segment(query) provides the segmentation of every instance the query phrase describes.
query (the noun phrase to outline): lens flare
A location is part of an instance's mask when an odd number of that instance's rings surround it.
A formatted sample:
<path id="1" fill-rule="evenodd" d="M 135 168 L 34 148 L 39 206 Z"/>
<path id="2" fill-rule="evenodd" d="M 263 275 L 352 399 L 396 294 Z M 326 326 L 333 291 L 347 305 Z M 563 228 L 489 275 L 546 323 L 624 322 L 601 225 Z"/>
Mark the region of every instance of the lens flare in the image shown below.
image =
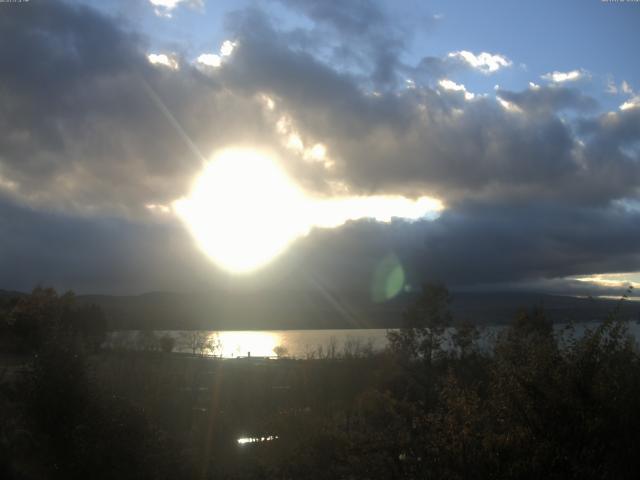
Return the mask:
<path id="1" fill-rule="evenodd" d="M 403 267 L 398 258 L 395 254 L 389 254 L 382 259 L 377 265 L 373 273 L 371 293 L 373 302 L 383 302 L 391 299 L 398 295 L 405 287 L 405 273 Z"/>

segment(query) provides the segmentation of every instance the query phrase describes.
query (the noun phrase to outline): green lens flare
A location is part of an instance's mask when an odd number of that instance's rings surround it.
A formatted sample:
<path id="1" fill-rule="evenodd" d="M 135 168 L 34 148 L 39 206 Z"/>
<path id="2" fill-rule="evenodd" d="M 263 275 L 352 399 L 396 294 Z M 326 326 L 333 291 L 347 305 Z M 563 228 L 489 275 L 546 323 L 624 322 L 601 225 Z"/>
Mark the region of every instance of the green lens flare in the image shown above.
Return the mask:
<path id="1" fill-rule="evenodd" d="M 374 271 L 372 283 L 372 299 L 376 302 L 383 302 L 391 299 L 401 292 L 405 284 L 405 272 L 398 258 L 395 254 L 389 254 L 379 262 Z"/>

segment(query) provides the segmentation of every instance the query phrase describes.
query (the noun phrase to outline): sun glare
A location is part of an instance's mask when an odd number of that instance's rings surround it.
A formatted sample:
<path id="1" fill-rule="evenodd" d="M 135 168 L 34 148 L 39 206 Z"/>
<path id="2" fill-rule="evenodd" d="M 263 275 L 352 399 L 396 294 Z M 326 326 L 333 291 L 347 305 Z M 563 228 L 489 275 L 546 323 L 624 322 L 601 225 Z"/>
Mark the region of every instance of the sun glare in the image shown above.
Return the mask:
<path id="1" fill-rule="evenodd" d="M 187 225 L 199 246 L 212 260 L 225 269 L 236 272 L 247 272 L 263 265 L 283 251 L 293 239 L 304 234 L 303 221 L 304 195 L 277 165 L 275 161 L 255 150 L 232 149 L 223 151 L 215 156 L 198 178 L 189 197 L 178 201 L 174 205 L 178 214 Z"/>
<path id="2" fill-rule="evenodd" d="M 274 348 L 282 343 L 279 333 L 273 332 L 244 331 L 222 331 L 217 333 L 219 339 L 222 346 L 221 355 L 226 358 L 251 356 L 256 357 L 271 357 L 275 355 Z"/>
<path id="3" fill-rule="evenodd" d="M 281 253 L 297 238 L 306 235 L 313 228 L 335 228 L 351 220 L 371 218 L 388 223 L 394 217 L 413 219 L 436 216 L 443 206 L 438 200 L 428 197 L 412 200 L 397 196 L 346 197 L 321 199 L 308 196 L 294 183 L 280 167 L 277 161 L 265 154 L 253 149 L 225 149 L 216 154 L 196 180 L 189 195 L 173 203 L 174 210 L 187 226 L 200 249 L 219 266 L 229 271 L 239 273 L 250 272 L 264 265 Z"/>

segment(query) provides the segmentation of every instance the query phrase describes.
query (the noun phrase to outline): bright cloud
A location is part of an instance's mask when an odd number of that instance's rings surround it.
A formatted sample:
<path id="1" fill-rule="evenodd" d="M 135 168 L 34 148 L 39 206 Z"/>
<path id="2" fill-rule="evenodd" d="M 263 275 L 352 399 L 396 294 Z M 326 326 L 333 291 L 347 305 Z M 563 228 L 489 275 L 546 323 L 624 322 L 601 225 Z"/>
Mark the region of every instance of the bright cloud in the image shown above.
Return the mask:
<path id="1" fill-rule="evenodd" d="M 459 84 L 447 79 L 443 79 L 439 81 L 440 87 L 446 90 L 464 92 L 464 96 L 466 100 L 472 100 L 475 96 L 475 94 L 468 92 L 463 84 Z"/>
<path id="2" fill-rule="evenodd" d="M 522 109 L 513 103 L 506 100 L 498 96 L 497 95 L 496 99 L 501 106 L 506 110 L 512 112 L 518 113 L 522 113 Z"/>
<path id="3" fill-rule="evenodd" d="M 222 45 L 220 49 L 220 55 L 225 56 L 230 56 L 233 51 L 236 45 L 235 43 L 228 40 L 225 40 Z"/>
<path id="4" fill-rule="evenodd" d="M 151 204 L 146 204 L 145 207 L 149 210 L 153 212 L 167 213 L 171 213 L 171 208 L 165 205 L 161 204 L 157 204 L 149 203 Z"/>
<path id="5" fill-rule="evenodd" d="M 304 144 L 301 138 L 300 138 L 299 134 L 295 133 L 291 133 L 287 138 L 286 147 L 293 150 L 300 152 L 304 152 Z"/>
<path id="6" fill-rule="evenodd" d="M 564 72 L 554 71 L 541 76 L 543 79 L 557 83 L 561 83 L 571 81 L 575 81 L 585 77 L 586 73 L 582 70 L 572 70 L 574 71 Z"/>
<path id="7" fill-rule="evenodd" d="M 619 273 L 599 274 L 584 276 L 572 277 L 576 280 L 594 284 L 605 287 L 611 287 L 623 289 L 631 286 L 635 289 L 640 287 L 640 272 L 635 272 L 631 273 Z"/>
<path id="8" fill-rule="evenodd" d="M 327 170 L 334 166 L 335 162 L 327 157 L 327 149 L 325 145 L 321 143 L 316 143 L 311 146 L 306 145 L 298 132 L 293 126 L 291 118 L 285 115 L 281 115 L 275 123 L 275 130 L 281 136 L 283 146 L 301 156 L 303 160 L 310 162 L 320 162 Z M 272 103 L 266 103 L 268 110 L 272 110 L 276 107 L 271 99 L 267 97 Z"/>
<path id="9" fill-rule="evenodd" d="M 258 98 L 269 111 L 273 111 L 275 108 L 275 102 L 273 98 L 266 94 L 263 93 L 258 95 Z"/>
<path id="10" fill-rule="evenodd" d="M 317 200 L 309 204 L 313 227 L 326 228 L 334 228 L 344 225 L 347 221 L 368 218 L 387 223 L 394 218 L 402 218 L 408 220 L 417 220 L 423 217 L 435 218 L 444 207 L 439 200 L 429 197 L 421 197 L 415 200 L 409 199 L 401 196 L 377 195 L 376 196 L 342 197 L 325 200 Z"/>
<path id="11" fill-rule="evenodd" d="M 206 66 L 215 68 L 220 67 L 221 63 L 221 57 L 216 54 L 201 54 L 196 60 L 197 63 Z"/>
<path id="12" fill-rule="evenodd" d="M 627 110 L 636 108 L 640 107 L 640 95 L 636 95 L 634 91 L 630 85 L 627 81 L 623 81 L 620 85 L 619 91 L 624 94 L 629 95 L 629 99 L 619 106 L 619 110 Z"/>
<path id="13" fill-rule="evenodd" d="M 190 5 L 195 7 L 202 8 L 203 6 L 203 0 L 149 0 L 150 4 L 153 5 L 156 15 L 170 18 L 172 15 L 172 11 L 181 4 Z"/>
<path id="14" fill-rule="evenodd" d="M 229 40 L 225 40 L 221 46 L 218 54 L 212 53 L 204 53 L 199 56 L 196 60 L 196 64 L 203 66 L 217 68 L 221 66 L 224 57 L 227 57 L 231 55 L 236 45 L 236 43 Z"/>
<path id="15" fill-rule="evenodd" d="M 631 98 L 619 106 L 620 110 L 627 110 L 640 107 L 640 95 Z"/>
<path id="16" fill-rule="evenodd" d="M 464 50 L 461 51 L 452 52 L 447 55 L 451 58 L 458 59 L 463 61 L 473 68 L 478 70 L 485 74 L 489 74 L 497 71 L 501 68 L 512 66 L 512 62 L 504 56 L 497 54 L 491 54 L 486 52 L 482 52 L 477 55 L 471 52 Z"/>
<path id="17" fill-rule="evenodd" d="M 165 54 L 149 54 L 147 58 L 151 64 L 163 66 L 169 68 L 173 70 L 178 70 L 179 66 L 178 62 L 172 57 Z"/>
<path id="18" fill-rule="evenodd" d="M 306 152 L 305 152 L 309 158 L 309 159 L 317 161 L 322 161 L 325 159 L 327 151 L 325 146 L 321 143 L 317 143 Z"/>

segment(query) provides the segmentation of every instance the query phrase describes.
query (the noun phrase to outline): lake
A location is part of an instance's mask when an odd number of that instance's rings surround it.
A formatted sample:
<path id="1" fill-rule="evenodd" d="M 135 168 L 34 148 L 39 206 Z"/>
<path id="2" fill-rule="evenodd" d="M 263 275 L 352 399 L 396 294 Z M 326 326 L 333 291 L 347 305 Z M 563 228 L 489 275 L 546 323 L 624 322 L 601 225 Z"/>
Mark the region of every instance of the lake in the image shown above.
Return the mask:
<path id="1" fill-rule="evenodd" d="M 168 336 L 175 339 L 176 345 L 174 351 L 188 353 L 202 353 L 230 358 L 251 356 L 258 357 L 276 357 L 275 348 L 280 347 L 286 349 L 286 356 L 300 358 L 323 356 L 329 352 L 342 353 L 346 348 L 353 352 L 366 350 L 381 351 L 387 346 L 386 329 L 351 329 L 349 330 L 277 330 L 255 331 L 156 331 L 151 333 L 138 331 L 124 331 L 112 332 L 105 343 L 108 348 L 143 349 L 151 349 L 158 344 L 161 337 Z"/>
<path id="2" fill-rule="evenodd" d="M 119 331 L 110 333 L 105 344 L 106 348 L 143 349 L 153 350 L 159 348 L 159 339 L 165 336 L 173 338 L 175 342 L 174 351 L 186 353 L 201 353 L 229 358 L 248 357 L 276 357 L 277 347 L 283 347 L 281 354 L 296 358 L 316 358 L 347 351 L 355 355 L 368 351 L 381 351 L 387 346 L 386 329 L 338 329 L 334 330 L 276 330 L 254 331 L 160 331 L 151 332 L 131 331 Z M 488 346 L 505 326 L 488 326 L 481 329 L 481 345 Z M 594 329 L 599 322 L 587 322 L 574 325 L 575 335 L 581 336 L 587 328 Z M 635 322 L 629 322 L 629 330 L 636 339 L 640 339 L 640 325 Z M 555 324 L 554 328 L 557 334 L 567 337 L 567 324 Z M 448 340 L 444 340 L 447 349 Z"/>

